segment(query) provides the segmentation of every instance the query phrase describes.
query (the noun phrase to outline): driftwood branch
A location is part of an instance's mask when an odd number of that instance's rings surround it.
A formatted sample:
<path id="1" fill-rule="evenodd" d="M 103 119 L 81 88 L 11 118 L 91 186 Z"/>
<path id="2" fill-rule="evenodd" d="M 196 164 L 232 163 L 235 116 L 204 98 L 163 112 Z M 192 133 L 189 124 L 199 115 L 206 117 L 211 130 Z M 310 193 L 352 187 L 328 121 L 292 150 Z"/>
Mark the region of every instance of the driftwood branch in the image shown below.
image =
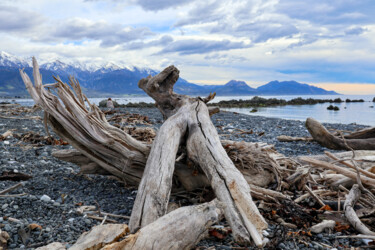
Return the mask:
<path id="1" fill-rule="evenodd" d="M 350 191 L 346 198 L 344 205 L 345 216 L 354 228 L 363 234 L 375 236 L 375 232 L 373 232 L 366 227 L 360 220 L 354 210 L 354 206 L 360 197 L 361 195 L 361 191 L 359 187 L 359 185 L 355 184 Z"/>
<path id="2" fill-rule="evenodd" d="M 341 149 L 348 150 L 352 149 L 357 150 L 375 150 L 375 138 L 374 134 L 375 128 L 370 129 L 365 132 L 357 132 L 353 135 L 345 136 L 347 137 L 342 138 L 335 136 L 328 131 L 321 123 L 312 118 L 307 118 L 306 122 L 306 126 L 312 137 L 316 141 L 323 146 L 332 149 Z"/>

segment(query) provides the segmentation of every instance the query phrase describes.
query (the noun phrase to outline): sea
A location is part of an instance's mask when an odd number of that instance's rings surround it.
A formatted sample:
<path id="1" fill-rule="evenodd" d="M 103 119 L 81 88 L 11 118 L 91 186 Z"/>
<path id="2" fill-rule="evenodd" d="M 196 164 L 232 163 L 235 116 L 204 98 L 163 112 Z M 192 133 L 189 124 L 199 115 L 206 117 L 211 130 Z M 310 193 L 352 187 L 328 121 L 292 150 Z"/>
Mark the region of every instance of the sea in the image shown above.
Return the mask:
<path id="1" fill-rule="evenodd" d="M 301 97 L 305 99 L 309 98 L 318 99 L 332 99 L 341 98 L 342 100 L 351 99 L 362 99 L 366 102 L 346 103 L 332 103 L 332 105 L 339 107 L 340 111 L 326 110 L 330 103 L 307 105 L 293 105 L 266 107 L 255 108 L 259 111 L 254 113 L 250 112 L 253 108 L 222 108 L 222 110 L 230 111 L 250 115 L 262 116 L 305 121 L 309 116 L 323 123 L 336 123 L 349 124 L 353 123 L 371 126 L 375 126 L 375 102 L 373 102 L 374 95 L 281 95 L 279 96 L 260 96 L 264 98 L 275 98 L 289 100 L 294 98 Z M 144 96 L 140 96 L 136 97 L 131 97 L 111 98 L 120 104 L 135 103 L 143 102 L 148 103 L 152 103 L 154 102 L 152 98 Z M 223 100 L 244 100 L 253 98 L 255 96 L 218 96 L 211 102 L 214 103 Z M 0 99 L 0 102 L 5 101 L 18 103 L 25 106 L 30 106 L 34 105 L 34 101 L 31 99 L 17 99 L 13 100 L 5 99 Z M 89 98 L 90 102 L 97 104 L 102 100 L 108 97 L 104 97 L 102 98 Z"/>

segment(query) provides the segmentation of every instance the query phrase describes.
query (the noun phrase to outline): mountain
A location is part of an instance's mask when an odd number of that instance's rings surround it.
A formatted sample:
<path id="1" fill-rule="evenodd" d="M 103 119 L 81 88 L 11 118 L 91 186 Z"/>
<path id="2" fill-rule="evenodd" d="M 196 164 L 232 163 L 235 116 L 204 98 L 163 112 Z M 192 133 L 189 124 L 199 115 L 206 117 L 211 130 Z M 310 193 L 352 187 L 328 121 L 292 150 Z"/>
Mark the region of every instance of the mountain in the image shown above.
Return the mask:
<path id="1" fill-rule="evenodd" d="M 50 83 L 54 82 L 53 76 L 59 76 L 63 82 L 68 82 L 70 75 L 74 76 L 80 83 L 82 88 L 86 95 L 91 96 L 118 96 L 128 94 L 135 94 L 144 95 L 145 93 L 138 86 L 138 81 L 150 75 L 156 75 L 158 71 L 146 68 L 130 67 L 121 66 L 111 62 L 101 65 L 90 64 L 90 65 L 75 61 L 68 62 L 63 62 L 59 60 L 54 60 L 40 65 L 40 70 L 43 77 L 43 83 Z M 199 85 L 191 83 L 180 77 L 174 87 L 175 92 L 181 94 L 206 96 L 210 93 L 216 92 L 218 96 L 239 95 L 269 95 L 302 94 L 306 95 L 321 94 L 337 94 L 332 91 L 327 91 L 310 85 L 298 83 L 294 81 L 286 82 L 273 81 L 256 89 L 252 88 L 243 81 L 232 80 L 224 85 Z M 18 57 L 5 52 L 0 52 L 0 96 L 28 95 L 19 73 L 19 68 L 24 68 L 25 72 L 32 78 L 32 69 L 27 61 Z"/>
<path id="2" fill-rule="evenodd" d="M 243 81 L 240 81 L 232 80 L 230 81 L 220 88 L 218 88 L 216 92 L 218 96 L 223 95 L 254 95 L 258 94 L 257 90 L 253 88 L 252 88 Z"/>
<path id="3" fill-rule="evenodd" d="M 333 91 L 329 91 L 313 86 L 306 84 L 299 83 L 295 81 L 281 81 L 283 82 L 276 81 L 272 81 L 268 83 L 257 88 L 258 92 L 263 94 L 264 95 L 333 95 L 337 94 L 337 93 Z"/>

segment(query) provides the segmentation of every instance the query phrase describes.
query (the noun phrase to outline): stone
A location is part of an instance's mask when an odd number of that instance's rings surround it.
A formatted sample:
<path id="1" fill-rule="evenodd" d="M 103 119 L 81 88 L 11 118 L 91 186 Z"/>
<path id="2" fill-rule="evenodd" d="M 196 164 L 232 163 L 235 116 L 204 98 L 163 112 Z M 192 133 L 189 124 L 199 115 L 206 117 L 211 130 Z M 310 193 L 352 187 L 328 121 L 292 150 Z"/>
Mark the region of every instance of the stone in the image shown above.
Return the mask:
<path id="1" fill-rule="evenodd" d="M 51 200 L 51 198 L 49 196 L 45 195 L 44 195 L 39 199 L 42 201 L 46 202 L 50 202 Z"/>

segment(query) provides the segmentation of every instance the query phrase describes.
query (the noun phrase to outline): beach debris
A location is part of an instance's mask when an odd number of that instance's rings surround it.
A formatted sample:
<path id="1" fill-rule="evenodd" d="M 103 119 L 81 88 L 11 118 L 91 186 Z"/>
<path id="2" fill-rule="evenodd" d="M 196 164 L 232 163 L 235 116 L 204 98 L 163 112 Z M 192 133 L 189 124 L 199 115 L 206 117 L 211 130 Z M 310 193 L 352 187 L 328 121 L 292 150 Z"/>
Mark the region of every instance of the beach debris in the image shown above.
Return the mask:
<path id="1" fill-rule="evenodd" d="M 375 127 L 368 128 L 345 135 L 341 133 L 337 136 L 331 133 L 319 122 L 312 118 L 307 118 L 305 125 L 311 135 L 313 139 L 323 146 L 331 149 L 342 150 L 375 150 Z"/>
<path id="2" fill-rule="evenodd" d="M 372 231 L 363 223 L 361 221 L 358 217 L 354 209 L 354 206 L 357 201 L 360 197 L 361 196 L 361 192 L 360 185 L 356 184 L 354 184 L 346 198 L 346 200 L 344 206 L 345 215 L 347 219 L 350 223 L 356 230 L 362 234 L 375 236 L 375 232 Z"/>
<path id="3" fill-rule="evenodd" d="M 32 178 L 32 176 L 23 173 L 11 171 L 3 171 L 1 175 L 0 176 L 0 180 L 2 181 L 6 180 L 15 181 L 24 181 Z M 22 185 L 21 183 L 20 185 Z"/>
<path id="4" fill-rule="evenodd" d="M 38 250 L 64 250 L 66 249 L 65 244 L 64 244 L 60 242 L 55 242 L 51 243 L 45 246 L 36 248 Z"/>
<path id="5" fill-rule="evenodd" d="M 127 113 L 123 114 L 120 114 L 113 116 L 107 120 L 109 121 L 107 122 L 111 122 L 123 124 L 139 124 L 150 125 L 152 124 L 148 116 L 141 115 L 136 113 Z"/>
<path id="6" fill-rule="evenodd" d="M 10 238 L 9 234 L 7 232 L 0 229 L 0 250 L 7 249 L 7 243 Z"/>
<path id="7" fill-rule="evenodd" d="M 16 129 L 11 129 L 9 130 L 8 130 L 1 135 L 0 136 L 0 141 L 4 141 L 3 140 L 7 139 L 7 137 L 11 137 L 12 136 L 12 132 Z"/>
<path id="8" fill-rule="evenodd" d="M 51 136 L 43 136 L 35 132 L 31 131 L 30 131 L 19 135 L 21 134 L 14 134 L 14 138 L 21 140 L 21 141 L 38 145 L 67 145 L 68 143 L 62 139 L 56 139 Z"/>
<path id="9" fill-rule="evenodd" d="M 124 127 L 123 130 L 126 133 L 130 135 L 136 139 L 140 141 L 143 141 L 151 144 L 156 136 L 156 132 L 153 128 L 145 127 Z"/>
<path id="10" fill-rule="evenodd" d="M 277 140 L 281 142 L 287 142 L 304 141 L 309 142 L 315 140 L 311 137 L 295 137 L 284 135 L 279 135 L 281 136 L 277 136 Z"/>
<path id="11" fill-rule="evenodd" d="M 17 183 L 17 184 L 10 187 L 4 190 L 0 191 L 0 197 L 11 197 L 11 195 L 6 196 L 5 194 L 10 192 L 16 189 L 25 185 L 25 183 L 23 182 L 19 183 Z M 25 194 L 20 194 L 20 196 L 22 196 Z M 13 196 L 15 196 L 14 194 Z"/>
<path id="12" fill-rule="evenodd" d="M 95 249 L 100 249 L 106 245 L 112 243 L 125 236 L 129 231 L 127 225 L 123 224 L 107 224 L 103 225 L 95 226 L 88 232 L 82 234 L 73 246 L 68 249 L 72 250 Z"/>
<path id="13" fill-rule="evenodd" d="M 323 221 L 315 225 L 310 228 L 310 231 L 317 234 L 322 232 L 326 229 L 328 229 L 332 230 L 336 226 L 336 222 L 333 220 L 323 220 Z"/>

